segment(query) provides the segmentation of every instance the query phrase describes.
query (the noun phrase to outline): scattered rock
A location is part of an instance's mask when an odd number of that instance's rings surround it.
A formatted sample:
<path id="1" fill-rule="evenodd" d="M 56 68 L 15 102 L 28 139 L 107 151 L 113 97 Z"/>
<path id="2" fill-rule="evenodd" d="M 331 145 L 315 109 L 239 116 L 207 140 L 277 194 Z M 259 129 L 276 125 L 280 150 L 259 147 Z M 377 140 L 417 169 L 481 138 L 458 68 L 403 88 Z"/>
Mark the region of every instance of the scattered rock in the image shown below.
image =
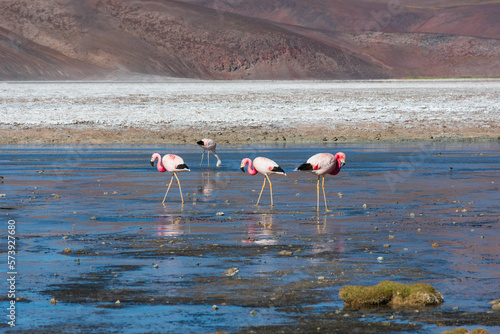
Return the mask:
<path id="1" fill-rule="evenodd" d="M 357 309 L 365 307 L 391 306 L 392 307 L 409 307 L 435 305 L 439 305 L 443 303 L 443 296 L 431 286 L 423 283 L 419 283 L 408 285 L 390 281 L 384 281 L 374 286 L 347 286 L 340 288 L 339 295 L 344 301 L 344 306 Z"/>
<path id="2" fill-rule="evenodd" d="M 70 253 L 74 251 L 70 248 L 65 248 L 64 253 Z"/>
<path id="3" fill-rule="evenodd" d="M 215 309 L 215 311 L 219 309 L 220 308 L 216 305 L 213 305 L 212 307 L 214 311 Z"/>
<path id="4" fill-rule="evenodd" d="M 216 216 L 224 216 L 224 212 L 218 212 L 217 211 Z"/>
<path id="5" fill-rule="evenodd" d="M 492 309 L 495 311 L 500 311 L 500 299 L 496 299 L 498 300 L 495 300 L 489 303 L 492 304 Z"/>
<path id="6" fill-rule="evenodd" d="M 438 243 L 433 243 L 432 246 L 434 248 L 438 248 L 439 247 Z"/>
<path id="7" fill-rule="evenodd" d="M 117 305 L 120 305 L 121 304 L 120 300 L 118 300 L 114 303 Z"/>
<path id="8" fill-rule="evenodd" d="M 235 267 L 231 268 L 226 270 L 227 271 L 221 272 L 227 276 L 233 276 L 239 272 L 239 268 Z"/>
<path id="9" fill-rule="evenodd" d="M 278 255 L 289 256 L 293 255 L 293 252 L 291 251 L 283 250 L 279 252 L 278 251 Z"/>
<path id="10" fill-rule="evenodd" d="M 50 300 L 50 304 L 52 305 L 56 305 L 58 302 L 59 301 L 55 298 L 53 298 Z"/>

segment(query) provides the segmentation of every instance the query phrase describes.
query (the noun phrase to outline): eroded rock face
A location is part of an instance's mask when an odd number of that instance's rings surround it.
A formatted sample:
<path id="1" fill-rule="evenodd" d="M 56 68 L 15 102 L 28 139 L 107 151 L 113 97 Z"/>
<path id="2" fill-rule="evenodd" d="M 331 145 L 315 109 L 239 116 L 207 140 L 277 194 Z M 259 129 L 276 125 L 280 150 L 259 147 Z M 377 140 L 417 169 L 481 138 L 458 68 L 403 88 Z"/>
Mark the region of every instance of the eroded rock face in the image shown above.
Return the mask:
<path id="1" fill-rule="evenodd" d="M 374 286 L 346 286 L 340 289 L 339 294 L 344 301 L 345 306 L 351 308 L 365 308 L 383 306 L 388 306 L 396 308 L 403 307 L 417 307 L 439 305 L 443 303 L 443 298 L 441 294 L 431 286 L 427 284 L 420 283 L 408 285 L 390 281 L 384 281 Z"/>
<path id="2" fill-rule="evenodd" d="M 428 28 L 432 34 L 422 30 L 421 24 L 438 15 L 449 17 L 464 17 L 464 13 L 455 8 L 453 12 L 445 7 L 440 10 L 406 7 L 403 0 L 397 8 L 387 8 L 375 3 L 358 0 L 348 5 L 340 1 L 324 2 L 297 0 L 271 6 L 266 1 L 249 7 L 245 2 L 228 3 L 205 1 L 161 1 L 139 2 L 132 0 L 83 0 L 79 1 L 59 0 L 4 0 L 0 4 L 0 80 L 85 79 L 125 77 L 134 73 L 186 78 L 213 79 L 351 79 L 411 76 L 489 76 L 500 75 L 497 64 L 500 51 L 500 42 L 493 38 L 477 38 L 479 18 L 484 17 L 487 35 L 495 35 L 496 25 L 488 24 L 492 9 L 486 11 L 482 6 L 467 6 L 470 14 L 463 25 L 450 25 L 449 20 L 434 19 Z M 452 36 L 454 27 L 464 35 L 470 30 L 471 36 Z M 436 35 L 441 25 L 445 33 L 442 38 Z M 373 32 L 374 27 L 383 32 Z"/>

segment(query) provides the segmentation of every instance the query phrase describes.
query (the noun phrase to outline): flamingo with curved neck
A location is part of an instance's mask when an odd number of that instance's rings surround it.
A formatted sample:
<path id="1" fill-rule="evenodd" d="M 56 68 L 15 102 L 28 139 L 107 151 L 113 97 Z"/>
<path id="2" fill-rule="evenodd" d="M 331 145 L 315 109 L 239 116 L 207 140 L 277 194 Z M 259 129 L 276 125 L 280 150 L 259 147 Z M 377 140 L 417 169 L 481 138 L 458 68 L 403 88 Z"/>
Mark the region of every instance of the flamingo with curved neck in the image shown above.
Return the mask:
<path id="1" fill-rule="evenodd" d="M 173 154 L 167 154 L 162 157 L 159 153 L 154 153 L 151 158 L 150 162 L 153 167 L 156 160 L 158 160 L 157 164 L 157 168 L 159 172 L 163 172 L 167 171 L 173 173 L 173 174 L 164 197 L 162 204 L 164 203 L 172 183 L 174 176 L 177 180 L 179 187 L 182 203 L 184 204 L 180 181 L 176 174 L 176 173 L 186 171 L 190 171 L 190 170 L 181 157 Z"/>
<path id="2" fill-rule="evenodd" d="M 247 170 L 248 174 L 253 175 L 257 174 L 258 172 L 257 170 L 253 168 L 253 164 L 251 159 L 247 158 L 246 158 L 242 160 L 241 165 L 241 167 L 244 171 L 244 167 L 248 164 Z"/>
<path id="3" fill-rule="evenodd" d="M 339 152 L 334 155 L 327 153 L 320 153 L 316 154 L 311 157 L 303 164 L 296 168 L 296 170 L 301 171 L 305 171 L 310 172 L 318 176 L 317 187 L 317 210 L 319 213 L 319 198 L 320 178 L 322 178 L 322 187 L 325 205 L 325 212 L 332 211 L 327 209 L 327 203 L 324 184 L 326 174 L 337 175 L 345 164 L 346 156 L 343 152 Z"/>
<path id="4" fill-rule="evenodd" d="M 203 159 L 205 151 L 207 151 L 207 156 L 208 162 L 207 166 L 209 166 L 210 152 L 211 151 L 217 159 L 217 163 L 216 166 L 219 167 L 222 163 L 219 157 L 216 153 L 216 143 L 213 139 L 205 138 L 197 142 L 198 145 L 203 148 L 202 159 L 201 157 L 200 168 L 202 165 Z"/>
<path id="5" fill-rule="evenodd" d="M 161 156 L 159 153 L 155 153 L 152 155 L 151 162 L 154 167 L 154 163 L 157 159 L 158 160 L 157 164 L 157 168 L 159 172 L 165 172 L 166 170 L 167 169 L 163 166 Z"/>
<path id="6" fill-rule="evenodd" d="M 256 157 L 253 161 L 248 158 L 244 158 L 241 163 L 240 167 L 243 172 L 246 165 L 248 165 L 247 170 L 248 174 L 253 175 L 260 173 L 264 175 L 264 182 L 256 205 L 254 206 L 258 206 L 260 199 L 266 183 L 266 178 L 270 185 L 271 206 L 273 206 L 272 184 L 270 180 L 269 175 L 274 174 L 281 174 L 286 176 L 286 173 L 284 171 L 277 163 L 270 159 L 262 157 Z"/>

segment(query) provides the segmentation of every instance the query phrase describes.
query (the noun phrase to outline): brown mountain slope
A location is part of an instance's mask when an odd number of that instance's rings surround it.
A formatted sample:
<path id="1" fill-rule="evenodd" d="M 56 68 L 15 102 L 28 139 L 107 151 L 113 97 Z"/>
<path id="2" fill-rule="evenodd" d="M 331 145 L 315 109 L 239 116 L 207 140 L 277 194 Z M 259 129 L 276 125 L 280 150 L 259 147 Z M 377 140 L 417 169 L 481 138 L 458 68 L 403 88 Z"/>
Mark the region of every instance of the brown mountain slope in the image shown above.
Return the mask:
<path id="1" fill-rule="evenodd" d="M 445 1 L 424 1 L 417 7 L 409 0 L 402 0 L 389 3 L 377 0 L 281 0 L 271 1 L 153 0 L 149 1 L 119 0 L 1 0 L 0 6 L 0 80 L 52 79 L 80 79 L 111 78 L 128 73 L 150 74 L 173 77 L 211 79 L 343 79 L 378 78 L 425 75 L 450 76 L 460 75 L 475 76 L 500 75 L 498 64 L 499 44 L 491 37 L 500 31 L 499 25 L 494 18 L 498 6 L 495 0 L 487 4 L 477 1 L 469 2 L 469 6 L 444 6 Z M 450 36 L 455 31 L 468 36 L 476 36 L 483 32 L 485 38 Z M 459 18 L 465 22 L 462 26 L 454 23 L 453 18 Z M 372 30 L 382 30 L 386 34 L 373 33 Z M 443 39 L 436 32 L 447 34 Z"/>
<path id="2" fill-rule="evenodd" d="M 66 56 L 108 70 L 126 69 L 131 72 L 172 76 L 211 79 L 282 78 L 286 79 L 309 78 L 352 78 L 385 77 L 389 75 L 386 70 L 363 59 L 259 20 L 226 13 L 221 13 L 214 10 L 173 1 L 153 1 L 141 3 L 134 1 L 94 1 L 68 2 L 65 6 L 56 1 L 23 1 L 11 0 L 0 3 L 1 20 L 3 27 L 34 42 L 56 51 Z"/>
<path id="3" fill-rule="evenodd" d="M 293 25 L 312 29 L 334 31 L 349 31 L 364 32 L 368 31 L 441 33 L 490 38 L 500 38 L 500 0 L 474 0 L 466 1 L 434 0 L 353 0 L 349 1 L 341 0 L 286 0 L 278 1 L 258 0 L 250 1 L 192 0 L 179 0 L 185 2 L 251 17 L 259 18 L 282 24 Z"/>
<path id="4" fill-rule="evenodd" d="M 97 78 L 101 77 L 102 73 L 98 67 L 90 65 L 84 62 L 73 59 L 51 49 L 32 42 L 26 39 L 4 29 L 0 27 L 0 77 L 4 80 L 49 80 L 68 79 L 78 77 L 93 78 Z"/>

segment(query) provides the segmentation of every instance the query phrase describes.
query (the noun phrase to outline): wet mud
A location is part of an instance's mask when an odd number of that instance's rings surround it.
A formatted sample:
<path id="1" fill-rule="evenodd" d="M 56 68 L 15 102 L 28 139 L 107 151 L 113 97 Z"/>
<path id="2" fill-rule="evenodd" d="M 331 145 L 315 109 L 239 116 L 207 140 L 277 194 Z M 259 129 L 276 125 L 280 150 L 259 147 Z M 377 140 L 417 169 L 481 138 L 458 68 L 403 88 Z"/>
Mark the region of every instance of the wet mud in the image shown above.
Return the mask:
<path id="1" fill-rule="evenodd" d="M 18 246 L 17 327 L 0 324 L 7 333 L 91 332 L 184 333 L 347 333 L 439 333 L 459 327 L 484 328 L 493 333 L 500 330 L 500 313 L 492 311 L 490 301 L 500 298 L 499 226 L 500 218 L 498 169 L 500 165 L 499 143 L 427 144 L 357 144 L 261 145 L 221 147 L 218 153 L 222 160 L 221 168 L 200 166 L 201 150 L 193 145 L 146 146 L 142 145 L 106 146 L 93 145 L 47 146 L 5 145 L 0 148 L 3 182 L 0 186 L 0 216 L 15 220 Z M 439 307 L 346 309 L 338 293 L 344 285 L 374 285 L 384 280 L 406 283 L 428 283 L 443 295 L 444 304 Z M 323 152 L 346 152 L 346 165 L 338 175 L 327 180 L 326 189 L 330 212 L 316 212 L 316 177 L 292 170 L 313 154 Z M 289 176 L 272 176 L 275 206 L 269 207 L 269 188 L 264 189 L 260 206 L 254 206 L 264 178 L 243 173 L 238 169 L 241 158 L 265 156 L 277 161 Z M 161 204 L 170 175 L 160 173 L 148 163 L 153 152 L 180 154 L 192 172 L 179 174 L 185 201 L 183 206 L 175 180 L 165 203 Z M 223 273 L 230 268 L 239 268 L 233 276 Z"/>

